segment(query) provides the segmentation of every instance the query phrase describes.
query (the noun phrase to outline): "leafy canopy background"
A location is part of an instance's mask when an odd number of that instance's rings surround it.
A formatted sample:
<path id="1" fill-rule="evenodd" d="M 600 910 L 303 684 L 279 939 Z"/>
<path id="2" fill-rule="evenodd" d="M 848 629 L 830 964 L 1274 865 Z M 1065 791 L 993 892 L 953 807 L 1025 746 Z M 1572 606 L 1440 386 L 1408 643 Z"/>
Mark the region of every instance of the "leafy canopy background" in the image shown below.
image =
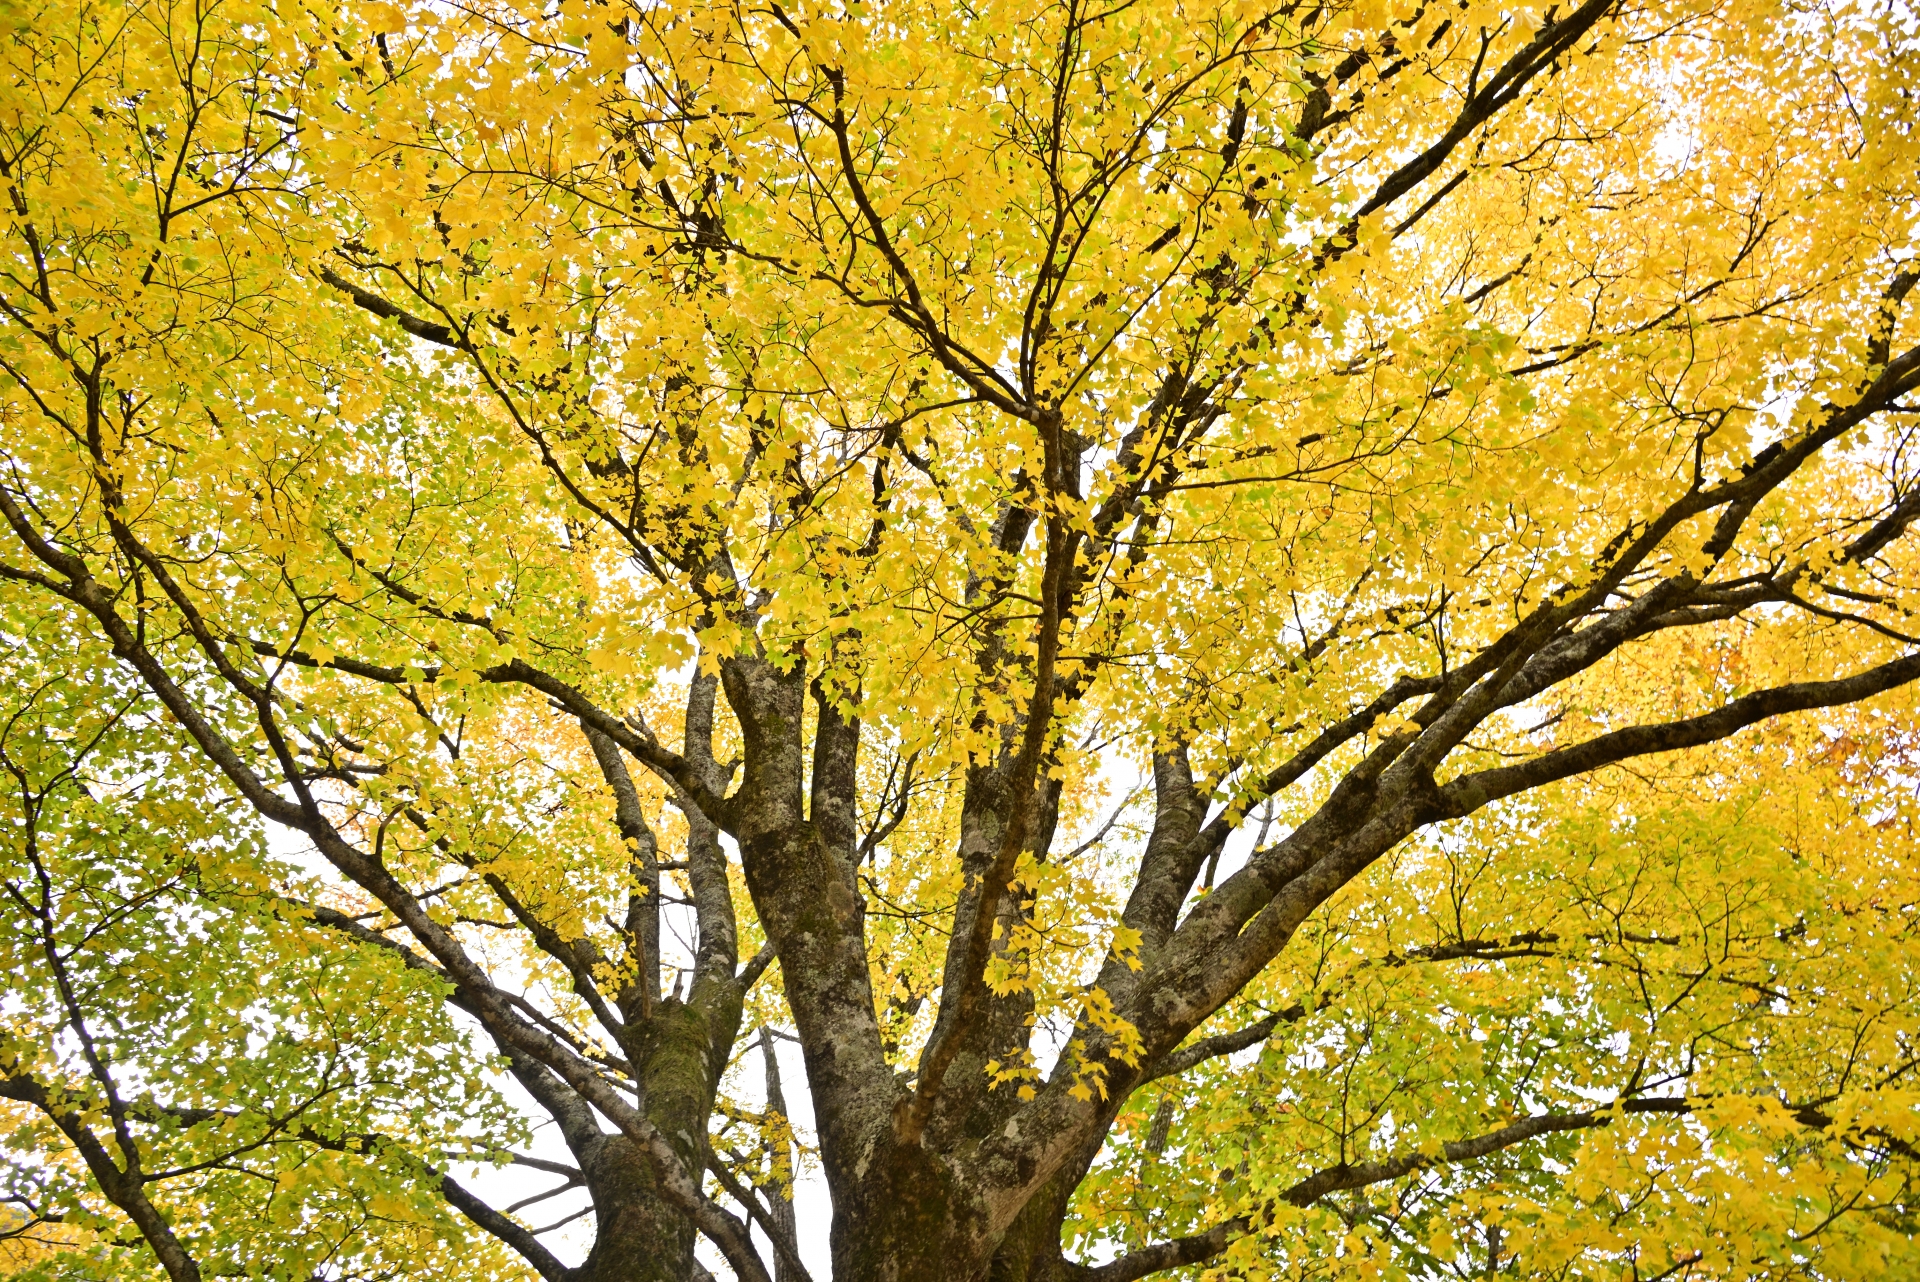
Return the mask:
<path id="1" fill-rule="evenodd" d="M 834 1277 L 1129 1280 L 1172 1268 L 1218 1277 L 1878 1278 L 1914 1268 L 1913 615 L 1915 15 L 1901 4 L 1707 3 L 737 7 L 8 1 L 0 79 L 0 512 L 0 859 L 0 1084 L 9 1167 L 0 1256 L 18 1277 L 701 1277 L 798 1278 L 793 1172 L 815 1169 L 831 1192 Z M 554 1177 L 554 1197 L 495 1206 L 461 1181 L 474 1163 Z M 807 1081 L 778 1082 L 775 1035 L 800 1040 Z M 267 824 L 300 833 L 301 857 L 273 855 Z M 784 1096 L 803 1088 L 816 1125 L 795 1129 Z"/>

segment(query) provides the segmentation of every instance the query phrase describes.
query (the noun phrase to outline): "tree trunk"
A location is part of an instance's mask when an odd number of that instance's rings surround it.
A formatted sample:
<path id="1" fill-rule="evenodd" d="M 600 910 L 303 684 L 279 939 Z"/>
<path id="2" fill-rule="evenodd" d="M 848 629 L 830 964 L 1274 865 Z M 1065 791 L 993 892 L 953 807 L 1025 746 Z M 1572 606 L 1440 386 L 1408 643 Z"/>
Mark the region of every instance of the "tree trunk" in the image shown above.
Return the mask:
<path id="1" fill-rule="evenodd" d="M 871 1167 L 856 1194 L 838 1199 L 832 1233 L 833 1282 L 974 1282 L 985 1277 L 992 1246 L 985 1239 L 986 1209 L 976 1193 L 962 1184 L 943 1160 L 915 1144 L 884 1146 L 873 1154 Z"/>
<path id="2" fill-rule="evenodd" d="M 684 1282 L 698 1276 L 693 1253 L 697 1234 L 692 1221 L 666 1198 L 646 1157 L 622 1135 L 598 1136 L 576 1152 L 595 1208 L 596 1243 L 574 1282 Z M 684 1169 L 699 1173 L 705 1166 L 704 1141 L 720 1075 L 741 1020 L 741 987 L 730 980 L 697 984 L 690 1003 L 664 998 L 645 1025 L 640 1070 L 645 1115 L 673 1147 Z"/>
<path id="3" fill-rule="evenodd" d="M 575 1282 L 686 1282 L 694 1276 L 695 1227 L 659 1191 L 656 1179 L 644 1156 L 624 1136 L 606 1136 L 590 1156 L 582 1155 L 583 1167 L 595 1209 L 595 1245 L 575 1277 Z"/>

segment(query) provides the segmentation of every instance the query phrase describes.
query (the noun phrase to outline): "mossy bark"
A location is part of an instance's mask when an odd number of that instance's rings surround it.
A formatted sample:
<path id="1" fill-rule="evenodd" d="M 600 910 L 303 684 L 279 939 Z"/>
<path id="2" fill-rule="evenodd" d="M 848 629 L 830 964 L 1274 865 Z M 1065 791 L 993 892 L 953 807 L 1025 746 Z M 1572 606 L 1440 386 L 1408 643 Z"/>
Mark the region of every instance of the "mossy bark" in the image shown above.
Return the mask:
<path id="1" fill-rule="evenodd" d="M 695 1276 L 693 1253 L 696 1235 L 693 1224 L 660 1193 L 655 1176 L 643 1155 L 624 1137 L 608 1136 L 591 1157 L 583 1156 L 584 1169 L 595 1206 L 595 1243 L 587 1260 L 577 1272 L 575 1282 L 687 1282 Z"/>
<path id="2" fill-rule="evenodd" d="M 837 1205 L 832 1235 L 833 1280 L 843 1282 L 969 1282 L 985 1277 L 991 1246 L 983 1240 L 987 1214 L 977 1195 L 958 1180 L 944 1161 L 917 1145 L 891 1146 L 876 1154 L 857 1194 Z"/>
<path id="3" fill-rule="evenodd" d="M 697 1233 L 691 1220 L 667 1199 L 650 1164 L 636 1146 L 620 1135 L 605 1135 L 577 1153 L 595 1211 L 595 1245 L 573 1282 L 685 1282 L 703 1276 L 693 1260 Z M 640 1039 L 639 1067 L 647 1118 L 668 1140 L 686 1170 L 701 1171 L 704 1163 L 704 1141 L 726 1052 L 737 1032 L 743 1004 L 737 983 L 697 984 L 687 1003 L 668 998 L 655 1009 Z"/>

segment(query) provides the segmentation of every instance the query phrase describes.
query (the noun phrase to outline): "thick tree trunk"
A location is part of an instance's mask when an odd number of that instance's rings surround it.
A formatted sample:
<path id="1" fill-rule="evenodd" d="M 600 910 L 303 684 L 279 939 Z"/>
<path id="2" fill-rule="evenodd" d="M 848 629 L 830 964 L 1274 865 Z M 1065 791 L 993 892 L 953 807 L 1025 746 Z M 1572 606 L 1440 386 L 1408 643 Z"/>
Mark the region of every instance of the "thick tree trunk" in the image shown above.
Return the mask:
<path id="1" fill-rule="evenodd" d="M 987 1282 L 1066 1282 L 1077 1267 L 1066 1262 L 1061 1249 L 1061 1231 L 1071 1196 L 1084 1177 L 1103 1144 L 1098 1139 L 1088 1145 L 1030 1198 L 1000 1239 L 987 1271 Z"/>
<path id="2" fill-rule="evenodd" d="M 692 1255 L 697 1233 L 691 1220 L 667 1199 L 644 1155 L 624 1136 L 610 1135 L 598 1138 L 577 1154 L 595 1208 L 596 1234 L 594 1247 L 576 1282 L 683 1282 L 696 1276 Z M 668 1000 L 658 1008 L 648 1030 L 650 1045 L 642 1075 L 646 1088 L 645 1110 L 649 1120 L 668 1140 L 686 1170 L 699 1172 L 705 1163 L 701 1139 L 706 1135 L 720 1068 L 711 1047 L 730 1044 L 739 1020 L 740 1005 L 737 993 L 717 1011 Z M 716 1037 L 709 1021 L 727 1024 Z"/>
<path id="3" fill-rule="evenodd" d="M 582 1163 L 595 1208 L 595 1243 L 589 1256 L 576 1275 L 576 1282 L 686 1282 L 696 1276 L 693 1253 L 696 1235 L 693 1223 L 666 1200 L 645 1157 L 623 1136 L 607 1136 Z"/>
<path id="4" fill-rule="evenodd" d="M 1065 1182 L 1055 1179 L 1029 1202 L 1003 1236 L 988 1268 L 986 1282 L 1058 1282 L 1061 1276 L 1060 1225 L 1065 1199 L 1064 1195 L 1056 1196 L 1056 1186 Z"/>
<path id="5" fill-rule="evenodd" d="M 987 1211 L 978 1196 L 957 1179 L 945 1162 L 916 1144 L 886 1146 L 873 1154 L 870 1167 L 856 1193 L 838 1198 L 832 1233 L 833 1282 L 974 1282 L 985 1277 L 992 1246 L 984 1239 Z"/>
<path id="6" fill-rule="evenodd" d="M 699 1276 L 693 1254 L 697 1233 L 691 1220 L 669 1201 L 645 1155 L 622 1135 L 601 1135 L 575 1147 L 595 1211 L 595 1246 L 574 1282 L 684 1282 Z M 698 1173 L 705 1165 L 704 1142 L 720 1077 L 741 1018 L 741 986 L 728 980 L 697 983 L 688 1003 L 669 998 L 660 1002 L 641 1034 L 640 1078 L 643 1085 L 643 1111 L 676 1152 L 684 1169 Z"/>

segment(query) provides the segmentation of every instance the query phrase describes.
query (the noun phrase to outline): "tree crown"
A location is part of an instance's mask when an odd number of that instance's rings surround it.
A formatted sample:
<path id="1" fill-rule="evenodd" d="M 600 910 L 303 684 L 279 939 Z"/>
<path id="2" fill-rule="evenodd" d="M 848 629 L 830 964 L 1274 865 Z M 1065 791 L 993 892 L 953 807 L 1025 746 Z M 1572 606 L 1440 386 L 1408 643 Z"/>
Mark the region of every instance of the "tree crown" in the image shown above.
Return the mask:
<path id="1" fill-rule="evenodd" d="M 10 1005 L 0 1040 L 24 1268 L 304 1277 L 530 1271 L 550 1281 L 804 1275 L 794 1180 L 824 1182 L 834 1277 L 1123 1281 L 1190 1266 L 1234 1275 L 1861 1276 L 1911 1258 L 1910 717 L 1915 323 L 1914 23 L 1900 7 L 1774 3 L 926 6 L 113 4 L 7 8 L 0 158 L 10 217 L 0 291 L 7 948 Z M 492 1197 L 469 1169 L 520 1165 L 564 1181 L 527 1202 Z M 573 1251 L 541 1215 L 580 1205 Z"/>

